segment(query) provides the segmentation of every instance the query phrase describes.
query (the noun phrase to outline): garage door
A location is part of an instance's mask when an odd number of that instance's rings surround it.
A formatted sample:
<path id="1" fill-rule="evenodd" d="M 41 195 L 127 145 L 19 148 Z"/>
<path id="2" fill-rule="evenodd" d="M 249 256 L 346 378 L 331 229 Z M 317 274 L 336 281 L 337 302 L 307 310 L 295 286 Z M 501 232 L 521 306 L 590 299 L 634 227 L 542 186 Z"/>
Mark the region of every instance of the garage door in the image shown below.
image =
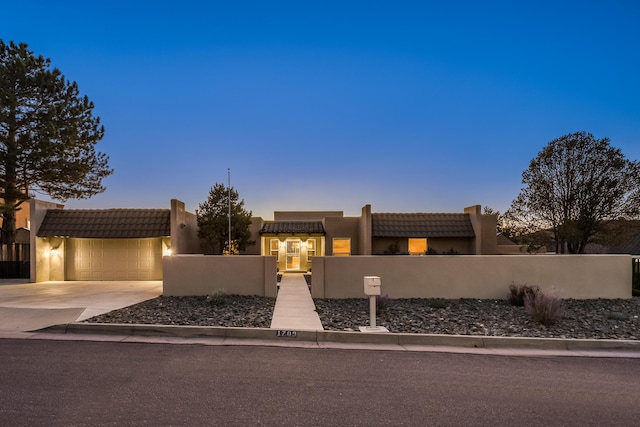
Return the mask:
<path id="1" fill-rule="evenodd" d="M 68 239 L 65 256 L 66 262 L 66 280 L 162 280 L 162 245 L 160 237 L 150 239 Z"/>

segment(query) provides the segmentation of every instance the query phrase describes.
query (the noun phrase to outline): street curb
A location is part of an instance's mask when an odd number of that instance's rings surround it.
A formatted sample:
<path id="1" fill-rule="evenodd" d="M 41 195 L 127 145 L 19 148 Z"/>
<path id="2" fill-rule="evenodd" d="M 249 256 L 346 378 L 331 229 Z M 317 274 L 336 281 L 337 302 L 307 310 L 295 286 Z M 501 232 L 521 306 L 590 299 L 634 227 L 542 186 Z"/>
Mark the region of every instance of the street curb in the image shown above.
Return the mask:
<path id="1" fill-rule="evenodd" d="M 254 339 L 283 343 L 290 342 L 376 344 L 407 346 L 459 347 L 464 348 L 544 350 L 589 351 L 640 351 L 640 341 L 630 340 L 543 338 L 449 335 L 396 333 L 371 333 L 340 331 L 289 330 L 285 331 L 263 328 L 217 327 L 163 325 L 83 323 L 76 322 L 68 324 L 57 325 L 42 329 L 37 332 L 72 334 L 97 334 L 142 337 L 215 338 Z"/>

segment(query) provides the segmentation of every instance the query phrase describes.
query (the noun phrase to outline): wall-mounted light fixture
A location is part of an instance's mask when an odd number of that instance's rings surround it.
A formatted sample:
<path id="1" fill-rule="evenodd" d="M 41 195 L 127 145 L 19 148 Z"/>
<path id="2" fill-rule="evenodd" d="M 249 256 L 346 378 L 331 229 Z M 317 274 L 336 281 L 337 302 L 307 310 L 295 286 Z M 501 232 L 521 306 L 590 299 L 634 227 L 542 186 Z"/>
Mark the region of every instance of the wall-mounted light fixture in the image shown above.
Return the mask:
<path id="1" fill-rule="evenodd" d="M 52 257 L 58 256 L 59 255 L 59 251 L 58 247 L 54 248 L 51 248 L 49 252 L 49 255 Z"/>
<path id="2" fill-rule="evenodd" d="M 166 256 L 170 256 L 172 255 L 172 251 L 171 248 L 166 248 L 164 251 L 164 255 Z"/>

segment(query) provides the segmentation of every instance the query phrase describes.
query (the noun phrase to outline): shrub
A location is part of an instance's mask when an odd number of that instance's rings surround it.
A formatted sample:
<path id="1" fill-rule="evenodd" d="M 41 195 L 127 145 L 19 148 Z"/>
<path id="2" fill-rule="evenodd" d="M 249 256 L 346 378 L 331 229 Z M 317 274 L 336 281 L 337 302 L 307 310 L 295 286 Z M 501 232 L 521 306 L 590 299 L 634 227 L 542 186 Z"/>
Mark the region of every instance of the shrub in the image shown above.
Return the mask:
<path id="1" fill-rule="evenodd" d="M 213 305 L 223 305 L 226 303 L 226 299 L 227 295 L 226 294 L 225 289 L 217 289 L 207 296 L 206 301 L 208 304 Z"/>
<path id="2" fill-rule="evenodd" d="M 444 299 L 440 298 L 433 298 L 435 299 L 431 299 L 428 301 L 428 305 L 432 308 L 437 309 L 441 309 L 445 308 L 449 305 L 448 304 Z"/>
<path id="3" fill-rule="evenodd" d="M 522 285 L 520 286 L 512 283 L 509 287 L 510 292 L 508 296 L 508 301 L 511 305 L 516 306 L 524 306 L 526 296 L 534 296 L 540 292 L 539 287 L 535 286 Z"/>
<path id="4" fill-rule="evenodd" d="M 531 294 L 525 294 L 524 298 L 526 310 L 534 321 L 547 327 L 556 323 L 562 318 L 564 311 L 564 304 L 561 298 L 554 295 L 547 295 L 538 290 L 538 292 Z"/>

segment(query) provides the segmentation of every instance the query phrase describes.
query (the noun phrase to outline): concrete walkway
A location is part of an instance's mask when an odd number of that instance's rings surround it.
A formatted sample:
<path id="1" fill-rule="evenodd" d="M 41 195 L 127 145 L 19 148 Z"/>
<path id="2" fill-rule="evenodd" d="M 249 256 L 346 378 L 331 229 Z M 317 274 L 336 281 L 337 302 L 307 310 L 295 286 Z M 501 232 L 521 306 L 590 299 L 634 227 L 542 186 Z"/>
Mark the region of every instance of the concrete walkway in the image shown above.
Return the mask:
<path id="1" fill-rule="evenodd" d="M 320 319 L 315 309 L 315 305 L 311 296 L 303 274 L 284 273 L 282 277 L 274 309 L 271 325 L 271 329 L 286 330 L 309 330 L 313 331 L 324 330 Z"/>

